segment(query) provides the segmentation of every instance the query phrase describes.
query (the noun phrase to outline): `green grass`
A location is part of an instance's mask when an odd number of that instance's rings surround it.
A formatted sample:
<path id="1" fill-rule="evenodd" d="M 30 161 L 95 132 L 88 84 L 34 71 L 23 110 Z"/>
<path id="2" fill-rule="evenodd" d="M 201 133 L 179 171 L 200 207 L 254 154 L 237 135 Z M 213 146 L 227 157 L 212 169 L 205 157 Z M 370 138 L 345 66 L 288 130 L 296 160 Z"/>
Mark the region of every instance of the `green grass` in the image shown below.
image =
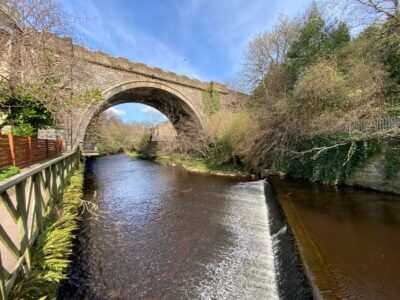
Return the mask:
<path id="1" fill-rule="evenodd" d="M 17 167 L 13 166 L 5 168 L 1 169 L 0 170 L 0 181 L 4 180 L 17 174 L 20 173 L 20 169 Z"/>
<path id="2" fill-rule="evenodd" d="M 135 158 L 145 158 L 145 157 L 142 153 L 134 152 L 136 151 L 130 152 L 132 151 L 126 151 L 125 153 L 128 157 Z"/>
<path id="3" fill-rule="evenodd" d="M 242 172 L 243 169 L 227 164 L 217 165 L 211 160 L 196 156 L 192 156 L 183 154 L 173 154 L 171 155 L 160 155 L 155 158 L 155 161 L 162 164 L 174 164 L 178 166 L 189 170 L 196 171 L 211 173 L 216 172 L 229 174 L 233 173 Z"/>
<path id="4" fill-rule="evenodd" d="M 48 212 L 45 223 L 43 232 L 40 233 L 31 250 L 32 264 L 32 269 L 26 273 L 21 272 L 11 292 L 10 299 L 56 299 L 60 282 L 66 278 L 73 246 L 73 241 L 77 227 L 77 222 L 82 204 L 83 188 L 83 166 L 75 171 L 70 179 L 70 183 L 63 195 Z"/>

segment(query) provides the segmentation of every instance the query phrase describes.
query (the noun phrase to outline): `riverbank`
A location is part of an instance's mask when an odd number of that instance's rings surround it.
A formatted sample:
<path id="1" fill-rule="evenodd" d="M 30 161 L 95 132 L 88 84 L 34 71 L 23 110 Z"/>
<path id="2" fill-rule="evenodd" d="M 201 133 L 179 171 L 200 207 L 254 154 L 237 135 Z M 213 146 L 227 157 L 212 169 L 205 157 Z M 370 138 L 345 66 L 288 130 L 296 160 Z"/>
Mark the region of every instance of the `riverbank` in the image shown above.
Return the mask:
<path id="1" fill-rule="evenodd" d="M 134 152 L 125 152 L 126 155 L 132 158 L 138 158 L 150 160 L 162 165 L 166 165 L 178 167 L 182 168 L 190 172 L 197 173 L 214 175 L 219 176 L 226 176 L 247 179 L 255 179 L 258 177 L 253 174 L 247 172 L 242 168 L 228 164 L 218 165 L 215 164 L 211 161 L 197 156 L 193 156 L 181 154 L 158 155 L 155 157 L 146 157 L 138 153 Z"/>

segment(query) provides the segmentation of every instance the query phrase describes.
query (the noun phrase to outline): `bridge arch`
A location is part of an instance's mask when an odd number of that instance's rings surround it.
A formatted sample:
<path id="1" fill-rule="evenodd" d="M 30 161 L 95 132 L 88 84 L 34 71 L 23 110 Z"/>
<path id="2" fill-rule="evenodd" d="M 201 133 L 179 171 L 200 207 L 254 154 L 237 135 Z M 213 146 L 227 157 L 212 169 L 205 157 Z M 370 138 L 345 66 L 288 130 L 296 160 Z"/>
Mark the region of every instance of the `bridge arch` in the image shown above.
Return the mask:
<path id="1" fill-rule="evenodd" d="M 153 81 L 129 81 L 109 88 L 103 92 L 104 100 L 96 106 L 91 108 L 86 114 L 85 120 L 77 137 L 79 144 L 84 142 L 87 129 L 92 119 L 107 109 L 118 104 L 129 103 L 138 103 L 145 104 L 154 108 L 161 112 L 169 119 L 176 130 L 179 137 L 189 138 L 193 139 L 197 136 L 203 128 L 205 120 L 205 116 L 202 111 L 194 105 L 190 99 L 179 91 L 164 83 Z"/>

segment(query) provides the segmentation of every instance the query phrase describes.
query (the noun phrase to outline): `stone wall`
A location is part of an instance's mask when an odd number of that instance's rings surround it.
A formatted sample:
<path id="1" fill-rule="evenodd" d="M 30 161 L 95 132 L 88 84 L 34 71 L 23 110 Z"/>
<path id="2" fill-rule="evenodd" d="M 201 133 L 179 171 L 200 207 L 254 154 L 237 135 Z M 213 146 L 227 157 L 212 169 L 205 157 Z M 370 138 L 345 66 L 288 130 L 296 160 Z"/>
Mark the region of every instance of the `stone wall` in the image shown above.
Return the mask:
<path id="1" fill-rule="evenodd" d="M 369 159 L 362 167 L 357 169 L 351 174 L 346 182 L 346 184 L 353 186 L 357 186 L 384 192 L 388 192 L 393 193 L 400 194 L 400 171 L 392 180 L 387 180 L 385 175 L 386 163 L 386 153 L 391 146 L 386 144 L 382 147 L 381 151 Z"/>

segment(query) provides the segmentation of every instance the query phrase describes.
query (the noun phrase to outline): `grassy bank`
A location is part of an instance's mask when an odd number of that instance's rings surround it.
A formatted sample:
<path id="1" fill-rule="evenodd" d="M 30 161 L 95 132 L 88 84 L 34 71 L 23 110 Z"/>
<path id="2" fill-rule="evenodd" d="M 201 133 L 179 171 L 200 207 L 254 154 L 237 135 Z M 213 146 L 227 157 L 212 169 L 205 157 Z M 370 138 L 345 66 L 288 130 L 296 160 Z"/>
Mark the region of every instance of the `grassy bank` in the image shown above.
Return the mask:
<path id="1" fill-rule="evenodd" d="M 134 158 L 147 158 L 144 155 L 135 151 L 127 151 L 123 152 L 129 157 Z"/>
<path id="2" fill-rule="evenodd" d="M 67 272 L 70 261 L 69 258 L 72 253 L 73 241 L 77 227 L 77 223 L 82 202 L 84 177 L 83 172 L 83 165 L 74 172 L 70 179 L 68 187 L 65 190 L 63 195 L 54 199 L 55 203 L 47 212 L 46 219 L 43 230 L 39 235 L 34 245 L 31 250 L 32 264 L 32 269 L 26 272 L 21 272 L 11 292 L 10 299 L 56 299 L 60 281 L 67 278 Z"/>
<path id="3" fill-rule="evenodd" d="M 248 177 L 252 177 L 252 175 L 248 173 L 242 168 L 232 165 L 228 164 L 216 165 L 212 160 L 203 158 L 201 157 L 184 154 L 169 154 L 167 155 L 158 155 L 157 157 L 150 159 L 160 164 L 176 166 L 183 168 L 191 172 L 211 174 L 218 175 L 231 176 Z M 140 155 L 135 157 L 141 157 Z"/>

